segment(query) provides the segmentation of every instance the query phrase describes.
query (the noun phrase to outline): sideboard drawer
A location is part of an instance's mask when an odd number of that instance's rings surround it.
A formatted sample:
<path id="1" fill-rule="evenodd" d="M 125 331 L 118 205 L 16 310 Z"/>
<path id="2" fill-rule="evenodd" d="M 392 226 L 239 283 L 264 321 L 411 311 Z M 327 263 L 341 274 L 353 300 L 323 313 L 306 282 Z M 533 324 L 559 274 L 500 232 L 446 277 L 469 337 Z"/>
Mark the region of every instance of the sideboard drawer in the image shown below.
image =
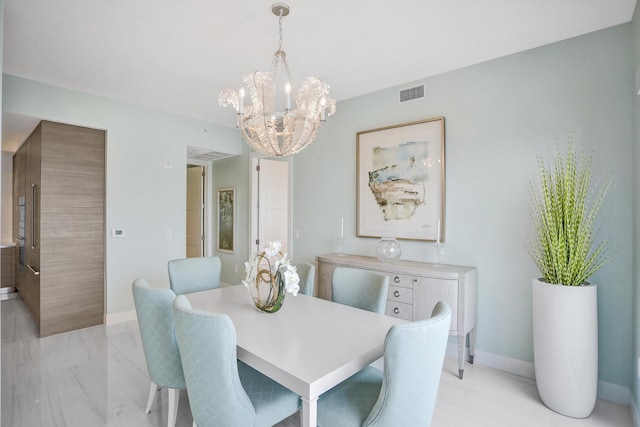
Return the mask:
<path id="1" fill-rule="evenodd" d="M 388 294 L 387 298 L 389 301 L 405 303 L 406 304 L 412 304 L 412 297 L 413 293 L 411 288 L 406 288 L 397 286 L 393 286 L 389 285 Z"/>
<path id="2" fill-rule="evenodd" d="M 411 276 L 403 274 L 391 273 L 386 272 L 382 271 L 375 271 L 378 273 L 386 275 L 389 279 L 389 286 L 397 286 L 407 288 L 413 288 L 413 279 Z"/>
<path id="3" fill-rule="evenodd" d="M 411 321 L 413 313 L 413 308 L 411 304 L 407 304 L 388 300 L 386 306 L 385 315 L 406 320 Z"/>

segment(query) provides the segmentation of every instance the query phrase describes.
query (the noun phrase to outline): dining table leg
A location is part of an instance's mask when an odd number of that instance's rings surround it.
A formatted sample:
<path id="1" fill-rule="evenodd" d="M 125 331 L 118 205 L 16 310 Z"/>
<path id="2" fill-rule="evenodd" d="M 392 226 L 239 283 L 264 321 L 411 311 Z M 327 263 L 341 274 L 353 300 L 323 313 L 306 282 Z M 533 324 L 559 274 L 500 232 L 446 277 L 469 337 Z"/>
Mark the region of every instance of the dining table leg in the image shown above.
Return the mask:
<path id="1" fill-rule="evenodd" d="M 317 427 L 317 402 L 318 398 L 311 399 L 307 399 L 302 396 L 301 426 L 304 427 Z"/>

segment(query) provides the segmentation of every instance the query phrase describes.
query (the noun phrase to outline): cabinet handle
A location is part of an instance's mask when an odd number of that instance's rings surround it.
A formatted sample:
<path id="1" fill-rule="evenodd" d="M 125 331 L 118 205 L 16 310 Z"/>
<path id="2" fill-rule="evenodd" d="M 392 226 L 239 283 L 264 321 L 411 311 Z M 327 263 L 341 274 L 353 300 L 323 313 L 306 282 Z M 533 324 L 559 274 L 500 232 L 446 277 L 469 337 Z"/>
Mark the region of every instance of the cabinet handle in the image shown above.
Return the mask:
<path id="1" fill-rule="evenodd" d="M 400 312 L 399 308 L 397 307 L 395 307 L 393 311 L 395 314 L 399 314 Z"/>
<path id="2" fill-rule="evenodd" d="M 395 298 L 396 297 L 399 297 L 400 295 L 400 293 L 397 289 L 394 293 Z"/>
<path id="3" fill-rule="evenodd" d="M 400 279 L 399 276 L 395 276 L 394 278 L 394 282 L 396 283 L 400 283 Z"/>
<path id="4" fill-rule="evenodd" d="M 32 237 L 32 241 L 31 250 L 35 249 L 36 245 L 35 236 L 35 220 L 36 198 L 36 185 L 32 183 L 32 207 L 31 212 L 32 216 L 31 221 L 32 225 L 31 229 Z"/>
<path id="5" fill-rule="evenodd" d="M 39 276 L 40 274 L 40 272 L 34 269 L 31 265 L 27 265 L 28 269 L 36 276 Z"/>

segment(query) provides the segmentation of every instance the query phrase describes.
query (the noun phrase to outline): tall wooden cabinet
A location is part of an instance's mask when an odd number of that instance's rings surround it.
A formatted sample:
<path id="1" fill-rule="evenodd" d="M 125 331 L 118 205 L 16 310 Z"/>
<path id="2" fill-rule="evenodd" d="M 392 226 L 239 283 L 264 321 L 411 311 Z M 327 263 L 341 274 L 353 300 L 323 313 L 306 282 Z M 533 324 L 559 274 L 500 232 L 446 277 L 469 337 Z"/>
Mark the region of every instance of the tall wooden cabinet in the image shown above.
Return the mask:
<path id="1" fill-rule="evenodd" d="M 464 366 L 465 342 L 468 334 L 470 360 L 473 364 L 477 318 L 477 270 L 473 267 L 442 265 L 435 267 L 428 263 L 408 261 L 399 261 L 391 263 L 380 262 L 375 257 L 330 254 L 317 257 L 318 267 L 317 271 L 318 297 L 331 300 L 331 278 L 336 267 L 347 267 L 364 269 L 381 273 L 389 276 L 389 288 L 385 314 L 406 320 L 415 321 L 430 318 L 433 309 L 438 301 L 445 301 L 451 307 L 451 322 L 450 335 L 457 336 L 458 346 L 458 358 L 459 378 L 463 378 Z"/>
<path id="2" fill-rule="evenodd" d="M 24 259 L 16 258 L 16 280 L 17 288 L 39 327 L 41 337 L 104 323 L 104 269 L 105 131 L 45 121 L 41 121 L 14 156 L 14 233 L 17 245 L 24 244 Z M 20 234 L 24 234 L 24 242 L 20 241 Z M 24 199 L 24 208 L 20 207 Z M 21 220 L 21 208 L 24 212 Z"/>
<path id="3" fill-rule="evenodd" d="M 16 245 L 15 268 L 15 282 L 16 288 L 20 293 L 27 306 L 31 307 L 30 301 L 28 301 L 29 295 L 25 295 L 27 277 L 25 273 L 24 256 L 25 258 L 25 239 L 24 232 L 26 190 L 26 155 L 27 145 L 25 142 L 16 152 L 13 157 L 13 187 L 12 191 L 13 199 L 13 234 Z M 32 136 L 40 131 L 38 127 L 33 131 Z"/>

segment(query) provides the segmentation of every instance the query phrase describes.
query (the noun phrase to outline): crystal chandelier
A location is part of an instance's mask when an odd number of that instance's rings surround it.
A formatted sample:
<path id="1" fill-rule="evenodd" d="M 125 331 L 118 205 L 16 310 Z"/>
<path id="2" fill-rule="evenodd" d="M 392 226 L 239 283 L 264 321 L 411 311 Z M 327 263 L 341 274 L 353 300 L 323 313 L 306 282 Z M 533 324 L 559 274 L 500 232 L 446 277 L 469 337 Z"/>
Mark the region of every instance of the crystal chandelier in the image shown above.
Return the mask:
<path id="1" fill-rule="evenodd" d="M 219 95 L 219 105 L 224 107 L 231 106 L 237 111 L 237 126 L 241 129 L 244 139 L 253 149 L 267 156 L 287 157 L 296 154 L 312 143 L 316 137 L 321 124 L 325 122 L 326 117 L 334 114 L 336 109 L 335 100 L 329 96 L 329 85 L 315 77 L 306 77 L 297 88 L 292 83 L 285 52 L 282 48 L 282 17 L 289 15 L 289 6 L 282 3 L 272 4 L 272 12 L 279 17 L 279 48 L 275 53 L 270 72 L 256 71 L 243 77 L 244 87 L 237 91 L 230 89 L 223 89 Z M 245 93 L 249 94 L 250 106 L 244 106 Z M 293 95 L 295 108 L 291 107 Z"/>

